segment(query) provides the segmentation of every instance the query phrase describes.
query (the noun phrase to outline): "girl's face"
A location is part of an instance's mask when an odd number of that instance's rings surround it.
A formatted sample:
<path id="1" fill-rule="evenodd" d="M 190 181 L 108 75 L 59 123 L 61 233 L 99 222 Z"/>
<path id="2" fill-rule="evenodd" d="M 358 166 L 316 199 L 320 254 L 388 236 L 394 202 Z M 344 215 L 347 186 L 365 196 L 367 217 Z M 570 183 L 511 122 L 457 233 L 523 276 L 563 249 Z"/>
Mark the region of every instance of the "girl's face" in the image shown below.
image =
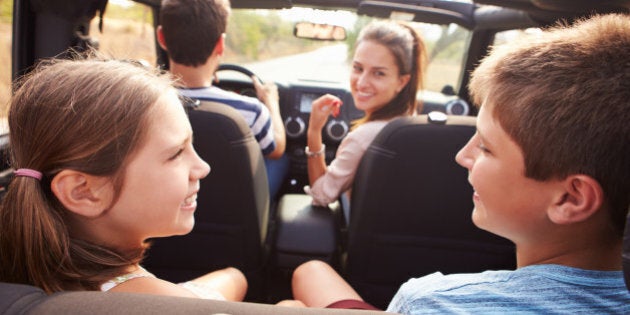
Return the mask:
<path id="1" fill-rule="evenodd" d="M 389 103 L 404 87 L 409 80 L 410 75 L 400 75 L 398 67 L 394 56 L 387 47 L 373 41 L 363 41 L 358 44 L 355 52 L 350 79 L 351 90 L 356 108 L 364 111 L 368 114 L 377 110 Z"/>
<path id="2" fill-rule="evenodd" d="M 185 111 L 173 89 L 161 97 L 155 106 L 144 142 L 132 157 L 126 168 L 125 178 L 119 199 L 108 212 L 110 231 L 116 231 L 111 237 L 125 236 L 121 242 L 140 242 L 148 238 L 184 234 L 190 232 L 194 225 L 194 212 L 196 208 L 196 199 L 200 179 L 208 175 L 210 168 L 197 154 L 192 145 L 192 130 Z"/>

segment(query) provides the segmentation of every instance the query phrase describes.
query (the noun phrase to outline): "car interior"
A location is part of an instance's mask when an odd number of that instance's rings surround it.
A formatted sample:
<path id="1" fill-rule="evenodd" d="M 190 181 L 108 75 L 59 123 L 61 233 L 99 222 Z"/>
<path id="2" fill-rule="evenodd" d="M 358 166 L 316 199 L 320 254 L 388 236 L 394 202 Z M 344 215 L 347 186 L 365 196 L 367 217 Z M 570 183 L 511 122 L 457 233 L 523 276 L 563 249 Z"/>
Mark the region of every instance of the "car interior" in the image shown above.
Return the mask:
<path id="1" fill-rule="evenodd" d="M 470 219 L 472 189 L 468 183 L 466 170 L 455 163 L 454 156 L 475 131 L 475 108 L 466 89 L 471 71 L 503 32 L 520 29 L 543 28 L 563 21 L 568 23 L 595 13 L 630 12 L 630 0 L 483 0 L 461 1 L 435 0 L 231 0 L 232 9 L 260 9 L 281 10 L 298 7 L 329 11 L 347 11 L 360 17 L 390 19 L 402 16 L 411 21 L 464 30 L 466 45 L 461 52 L 461 71 L 454 84 L 445 84 L 436 91 L 423 91 L 417 96 L 423 105 L 417 116 L 396 119 L 382 130 L 363 156 L 353 186 L 351 199 L 342 198 L 327 207 L 312 206 L 310 197 L 302 190 L 308 183 L 305 148 L 311 102 L 322 94 L 334 94 L 344 102 L 340 114 L 327 122 L 323 136 L 328 164 L 334 158 L 336 150 L 362 112 L 355 107 L 348 86 L 335 81 L 278 79 L 260 76 L 264 80 L 272 80 L 278 86 L 281 115 L 286 129 L 289 172 L 278 197 L 270 199 L 262 153 L 250 130 L 235 110 L 217 103 L 186 101 L 186 106 L 195 136 L 194 147 L 204 160 L 211 161 L 212 174 L 201 181 L 195 227 L 188 235 L 154 239 L 143 265 L 159 277 L 174 282 L 180 282 L 217 269 L 233 266 L 245 272 L 250 288 L 244 303 L 120 293 L 80 292 L 63 292 L 47 295 L 38 287 L 0 282 L 0 312 L 8 314 L 97 314 L 128 313 L 324 314 L 370 312 L 351 310 L 295 309 L 269 305 L 290 297 L 290 274 L 301 263 L 314 259 L 329 262 L 368 302 L 384 310 L 399 286 L 408 279 L 439 271 L 445 274 L 516 268 L 514 245 L 509 241 L 476 228 Z M 68 48 L 81 51 L 98 45 L 90 35 L 94 19 L 101 30 L 109 0 L 13 0 L 13 14 L 11 76 L 14 80 L 25 74 L 41 59 L 69 57 Z M 245 95 L 256 95 L 248 75 L 260 73 L 245 66 L 225 62 L 217 72 L 219 87 Z M 6 132 L 0 136 L 0 196 L 10 183 L 13 174 L 9 160 L 10 144 Z M 297 28 L 321 23 L 301 20 L 293 35 L 303 40 L 335 42 L 350 35 L 328 24 L 330 38 L 322 39 Z M 626 283 L 630 292 L 630 216 L 624 239 L 623 261 Z M 160 0 L 132 0 L 148 7 L 154 27 L 159 24 Z M 156 64 L 168 71 L 168 59 L 165 51 L 155 44 Z M 227 72 L 237 72 L 246 76 L 221 76 Z M 351 203 L 352 217 L 346 217 Z"/>

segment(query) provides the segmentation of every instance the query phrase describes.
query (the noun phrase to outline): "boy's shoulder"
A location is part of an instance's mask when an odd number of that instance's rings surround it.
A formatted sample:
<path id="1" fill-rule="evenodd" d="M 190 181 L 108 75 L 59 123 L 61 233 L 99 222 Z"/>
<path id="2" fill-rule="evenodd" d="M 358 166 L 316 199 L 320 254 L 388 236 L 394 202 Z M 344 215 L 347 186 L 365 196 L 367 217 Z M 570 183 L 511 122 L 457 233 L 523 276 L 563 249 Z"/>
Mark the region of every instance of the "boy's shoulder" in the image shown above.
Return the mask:
<path id="1" fill-rule="evenodd" d="M 488 271 L 480 273 L 444 275 L 438 272 L 421 278 L 411 279 L 401 287 L 387 310 L 405 313 L 411 313 L 429 309 L 451 312 L 456 309 L 485 313 L 529 311 L 538 312 L 572 312 L 579 309 L 595 310 L 599 313 L 619 312 L 630 313 L 630 295 L 624 286 L 622 271 L 601 271 L 585 270 L 556 265 L 537 265 L 520 268 L 514 271 Z"/>

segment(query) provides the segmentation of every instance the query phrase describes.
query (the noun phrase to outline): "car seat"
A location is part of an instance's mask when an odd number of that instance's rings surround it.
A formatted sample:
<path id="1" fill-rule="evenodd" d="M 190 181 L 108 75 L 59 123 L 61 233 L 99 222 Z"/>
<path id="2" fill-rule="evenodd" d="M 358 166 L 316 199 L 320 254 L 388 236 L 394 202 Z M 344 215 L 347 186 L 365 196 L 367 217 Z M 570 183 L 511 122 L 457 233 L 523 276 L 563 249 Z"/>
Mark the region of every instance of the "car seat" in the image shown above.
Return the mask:
<path id="1" fill-rule="evenodd" d="M 146 314 L 222 314 L 245 315 L 344 315 L 377 315 L 383 313 L 379 311 L 335 309 L 309 308 L 299 308 L 256 303 L 247 303 L 180 297 L 133 293 L 86 291 L 65 291 L 48 295 L 41 289 L 33 286 L 0 282 L 0 314 L 9 315 L 43 315 L 51 314 L 96 315 L 129 314 L 141 315 Z"/>
<path id="2" fill-rule="evenodd" d="M 345 267 L 345 277 L 365 300 L 380 308 L 386 307 L 400 285 L 409 279 L 438 271 L 445 273 L 477 272 L 490 269 L 515 269 L 515 250 L 512 242 L 475 227 L 471 219 L 473 190 L 467 180 L 467 170 L 455 163 L 455 156 L 475 132 L 475 118 L 467 116 L 447 116 L 441 113 L 394 119 L 382 130 L 368 148 L 358 167 L 351 195 L 351 214 L 348 228 L 347 259 Z"/>
<path id="3" fill-rule="evenodd" d="M 266 240 L 269 206 L 269 197 L 265 167 L 260 147 L 242 116 L 233 108 L 224 104 L 208 102 L 190 101 L 189 119 L 192 126 L 194 137 L 193 145 L 200 157 L 210 165 L 211 170 L 208 176 L 202 180 L 197 200 L 198 205 L 195 214 L 195 225 L 191 233 L 187 235 L 153 239 L 145 261 L 143 265 L 159 277 L 175 282 L 185 281 L 217 269 L 233 266 L 244 272 L 248 280 L 249 286 L 247 300 L 257 300 L 262 290 L 267 252 Z"/>
<path id="4" fill-rule="evenodd" d="M 628 215 L 627 218 L 624 235 L 623 242 L 623 251 L 622 255 L 623 263 L 623 268 L 625 283 L 630 292 L 630 215 Z"/>

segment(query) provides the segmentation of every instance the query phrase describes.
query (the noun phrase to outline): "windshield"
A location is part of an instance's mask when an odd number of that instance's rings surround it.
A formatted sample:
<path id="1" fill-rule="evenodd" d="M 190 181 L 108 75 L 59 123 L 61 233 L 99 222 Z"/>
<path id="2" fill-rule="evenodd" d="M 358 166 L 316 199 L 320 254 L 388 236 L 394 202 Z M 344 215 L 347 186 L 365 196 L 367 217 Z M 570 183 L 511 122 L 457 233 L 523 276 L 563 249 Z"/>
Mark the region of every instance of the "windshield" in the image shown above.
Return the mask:
<path id="1" fill-rule="evenodd" d="M 234 9 L 231 14 L 226 37 L 227 47 L 222 62 L 240 64 L 253 71 L 263 80 L 282 82 L 329 82 L 341 84 L 348 84 L 353 45 L 361 28 L 369 22 L 371 18 L 359 17 L 350 11 L 328 11 L 303 8 L 294 8 L 279 10 L 254 10 Z M 429 63 L 426 75 L 426 90 L 441 92 L 445 86 L 451 86 L 457 91 L 463 65 L 463 61 L 469 40 L 469 31 L 454 24 L 445 26 L 412 22 L 411 25 L 419 32 L 426 42 L 429 55 Z M 294 23 L 305 21 L 338 25 L 346 28 L 347 38 L 342 41 L 324 41 L 298 38 L 293 35 Z M 229 78 L 239 74 L 220 73 L 219 78 Z"/>

